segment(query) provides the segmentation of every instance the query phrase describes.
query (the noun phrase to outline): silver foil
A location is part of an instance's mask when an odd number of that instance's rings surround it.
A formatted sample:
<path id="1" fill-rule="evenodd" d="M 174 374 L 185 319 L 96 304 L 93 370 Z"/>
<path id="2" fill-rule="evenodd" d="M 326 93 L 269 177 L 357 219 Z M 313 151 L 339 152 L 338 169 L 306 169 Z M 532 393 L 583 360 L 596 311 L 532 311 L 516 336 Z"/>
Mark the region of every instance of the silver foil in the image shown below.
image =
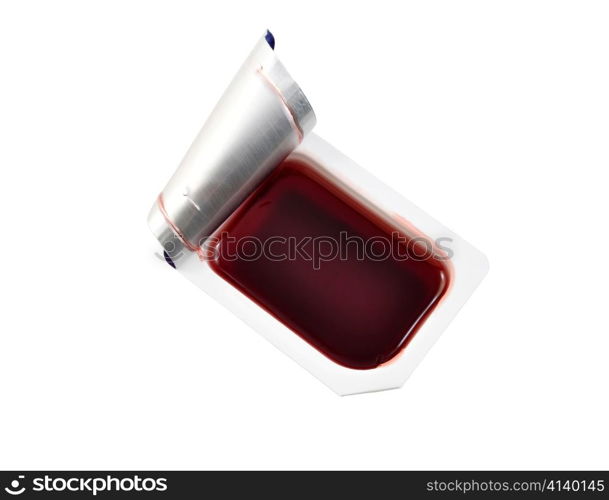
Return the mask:
<path id="1" fill-rule="evenodd" d="M 170 254 L 180 252 L 182 247 L 195 252 L 213 232 L 244 200 L 298 145 L 315 124 L 316 118 L 306 97 L 278 59 L 266 40 L 262 38 L 246 60 L 217 104 L 176 171 L 157 199 L 150 212 L 148 222 L 154 234 Z"/>

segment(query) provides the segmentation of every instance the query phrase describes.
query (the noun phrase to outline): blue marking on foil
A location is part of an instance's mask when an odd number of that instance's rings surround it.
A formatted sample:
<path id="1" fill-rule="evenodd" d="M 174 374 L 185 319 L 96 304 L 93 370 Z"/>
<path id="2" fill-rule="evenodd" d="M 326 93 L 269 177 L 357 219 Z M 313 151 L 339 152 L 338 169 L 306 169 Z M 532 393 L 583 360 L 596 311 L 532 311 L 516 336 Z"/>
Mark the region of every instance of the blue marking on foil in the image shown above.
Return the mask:
<path id="1" fill-rule="evenodd" d="M 175 263 L 173 261 L 169 255 L 165 250 L 163 253 L 165 260 L 172 268 L 176 269 Z"/>
<path id="2" fill-rule="evenodd" d="M 272 33 L 267 29 L 265 36 L 265 38 L 270 47 L 274 50 L 275 46 L 275 39 Z"/>

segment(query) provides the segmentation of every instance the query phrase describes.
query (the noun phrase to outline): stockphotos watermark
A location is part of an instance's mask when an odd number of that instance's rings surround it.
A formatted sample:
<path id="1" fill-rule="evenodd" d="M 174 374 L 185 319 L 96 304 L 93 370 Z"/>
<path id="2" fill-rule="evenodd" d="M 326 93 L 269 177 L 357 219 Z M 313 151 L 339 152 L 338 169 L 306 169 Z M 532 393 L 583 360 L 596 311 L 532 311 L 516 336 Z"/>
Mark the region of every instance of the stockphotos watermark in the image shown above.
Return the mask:
<path id="1" fill-rule="evenodd" d="M 313 270 L 320 270 L 324 263 L 335 261 L 368 261 L 380 262 L 388 260 L 401 261 L 409 260 L 422 261 L 433 259 L 443 261 L 452 259 L 453 253 L 452 247 L 453 240 L 450 236 L 440 237 L 433 240 L 423 236 L 407 237 L 395 230 L 390 236 L 374 236 L 366 238 L 356 235 L 351 235 L 346 231 L 341 231 L 338 236 L 288 236 L 272 235 L 261 238 L 254 236 L 237 237 L 224 233 L 201 240 L 197 252 L 201 260 L 210 262 L 219 260 L 228 261 L 252 262 L 260 260 L 275 262 L 293 261 L 310 262 Z M 184 256 L 183 246 L 175 235 L 164 243 L 165 256 L 157 255 L 161 260 L 169 258 L 174 263 Z"/>
<path id="2" fill-rule="evenodd" d="M 84 477 L 54 477 L 47 474 L 28 478 L 24 475 L 19 475 L 4 488 L 5 492 L 13 496 L 17 496 L 27 492 L 40 492 L 89 493 L 94 496 L 104 492 L 162 492 L 167 491 L 167 478 L 161 478 L 141 477 L 137 475 L 125 477 L 115 477 L 111 475 Z"/>

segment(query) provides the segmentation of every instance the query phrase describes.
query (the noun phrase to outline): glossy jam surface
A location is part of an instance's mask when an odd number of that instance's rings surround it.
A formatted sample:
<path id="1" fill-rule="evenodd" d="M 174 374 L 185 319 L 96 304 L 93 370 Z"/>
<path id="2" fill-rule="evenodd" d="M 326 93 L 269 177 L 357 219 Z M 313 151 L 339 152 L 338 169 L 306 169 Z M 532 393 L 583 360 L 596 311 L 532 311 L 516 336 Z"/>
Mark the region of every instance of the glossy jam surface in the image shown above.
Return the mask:
<path id="1" fill-rule="evenodd" d="M 216 233 L 218 251 L 210 264 L 213 270 L 333 361 L 353 369 L 371 369 L 392 359 L 403 349 L 448 289 L 450 275 L 448 265 L 436 256 L 416 259 L 387 254 L 388 242 L 392 240 L 393 251 L 402 249 L 402 254 L 416 247 L 415 236 L 366 205 L 321 171 L 302 160 L 287 159 L 278 169 L 231 217 Z"/>

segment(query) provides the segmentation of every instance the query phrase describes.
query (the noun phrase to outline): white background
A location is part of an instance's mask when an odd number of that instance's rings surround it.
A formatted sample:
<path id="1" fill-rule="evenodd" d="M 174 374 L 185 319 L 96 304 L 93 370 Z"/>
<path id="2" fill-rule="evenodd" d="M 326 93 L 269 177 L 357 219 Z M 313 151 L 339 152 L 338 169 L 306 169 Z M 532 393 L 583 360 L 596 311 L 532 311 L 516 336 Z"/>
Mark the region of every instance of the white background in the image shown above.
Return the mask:
<path id="1" fill-rule="evenodd" d="M 609 468 L 608 350 L 607 171 L 609 164 L 609 14 L 607 3 L 569 1 L 295 2 L 233 2 L 53 2 L 7 1 L 0 6 L 0 197 L 2 249 L 0 339 L 0 468 L 338 468 Z M 276 34 L 278 54 L 308 95 L 319 117 L 316 132 L 486 253 L 492 266 L 488 277 L 404 387 L 400 390 L 340 398 L 153 256 L 155 244 L 146 224 L 146 213 L 239 65 L 267 26 Z"/>

